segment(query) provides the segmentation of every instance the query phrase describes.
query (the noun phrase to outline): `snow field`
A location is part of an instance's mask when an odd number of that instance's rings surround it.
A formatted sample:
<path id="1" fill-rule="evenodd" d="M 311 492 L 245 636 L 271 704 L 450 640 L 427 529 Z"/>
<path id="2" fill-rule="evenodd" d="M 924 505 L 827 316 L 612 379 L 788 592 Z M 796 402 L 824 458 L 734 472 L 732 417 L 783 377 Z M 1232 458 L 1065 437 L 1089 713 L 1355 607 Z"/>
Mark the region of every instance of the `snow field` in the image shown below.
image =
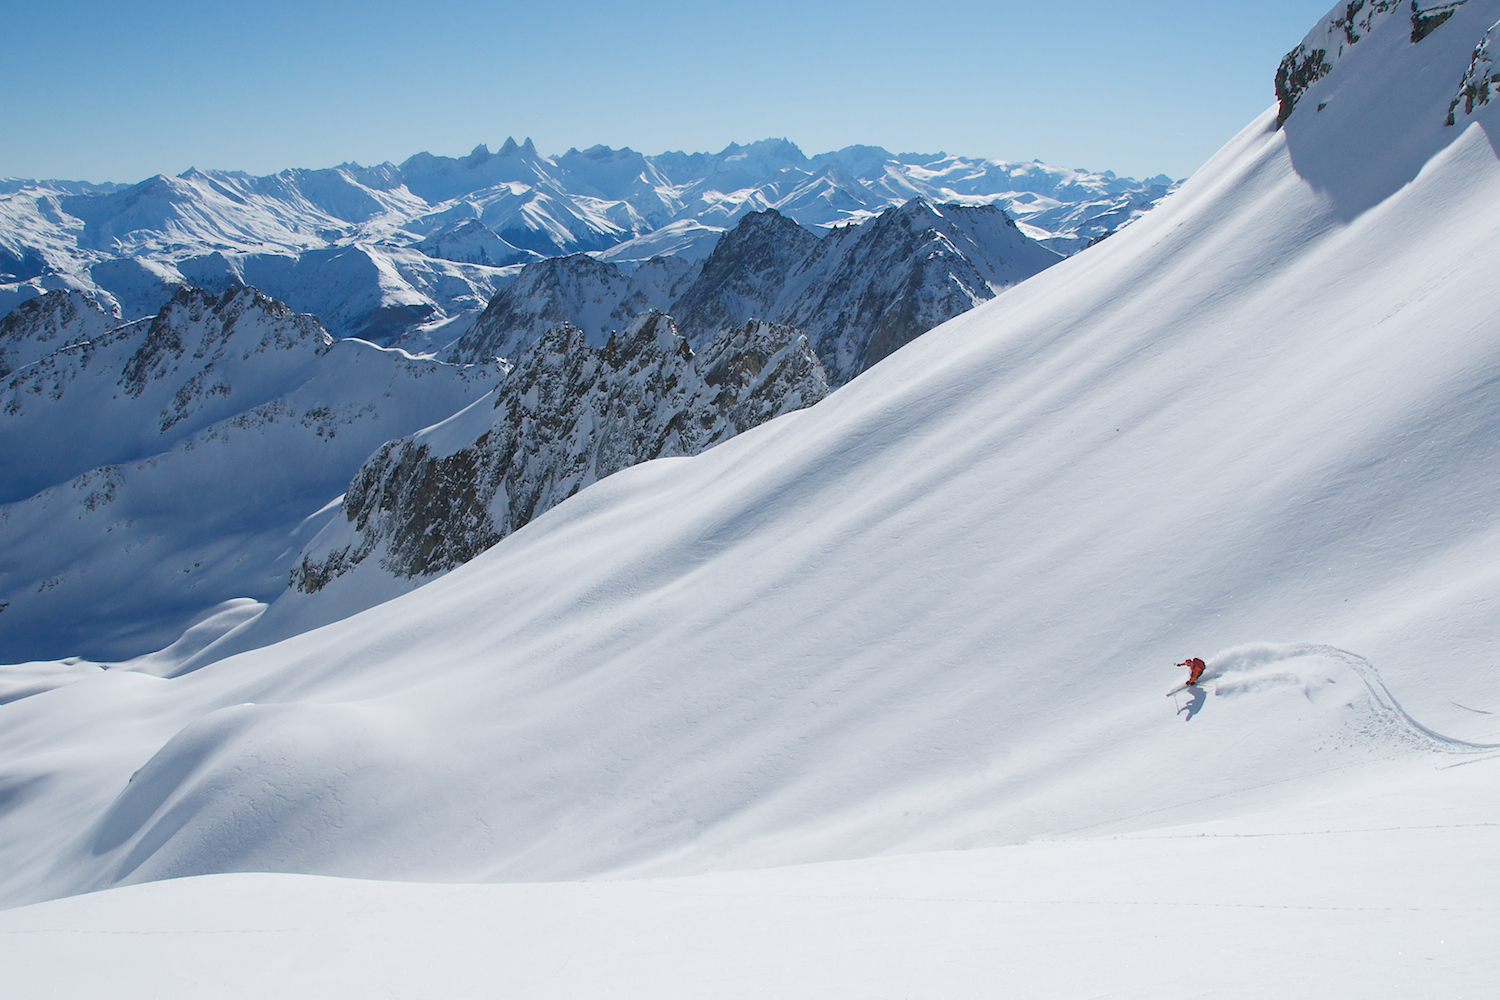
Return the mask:
<path id="1" fill-rule="evenodd" d="M 703 996 L 870 997 L 1192 998 L 1490 996 L 1500 984 L 1492 946 L 1500 925 L 1493 857 L 1500 843 L 1494 816 L 1497 760 L 1437 771 L 1424 766 L 1318 803 L 1232 821 L 1131 835 L 673 878 L 479 886 L 354 881 L 283 875 L 220 875 L 153 883 L 0 912 L 0 951 L 12 989 L 39 1000 L 105 992 L 120 998 L 226 997 L 505 996 L 524 998 Z M 1419 796 L 1444 805 L 1413 812 Z"/>

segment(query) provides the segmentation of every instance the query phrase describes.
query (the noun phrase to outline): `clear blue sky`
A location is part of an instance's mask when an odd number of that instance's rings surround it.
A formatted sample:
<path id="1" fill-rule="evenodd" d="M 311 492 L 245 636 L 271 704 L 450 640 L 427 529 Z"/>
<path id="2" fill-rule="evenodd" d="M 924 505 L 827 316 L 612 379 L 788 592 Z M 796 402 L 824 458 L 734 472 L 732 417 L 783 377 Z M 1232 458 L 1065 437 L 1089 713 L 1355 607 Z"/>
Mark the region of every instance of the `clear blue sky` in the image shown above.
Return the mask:
<path id="1" fill-rule="evenodd" d="M 0 0 L 5 56 L 0 61 L 0 176 L 132 181 L 193 166 L 267 173 L 286 167 L 399 161 L 420 150 L 460 156 L 482 141 L 496 149 L 506 136 L 533 137 L 543 153 L 602 143 L 648 152 L 718 150 L 730 142 L 787 136 L 809 154 L 861 142 L 900 151 L 951 152 L 1146 175 L 1186 176 L 1271 101 L 1276 63 L 1332 5 L 1328 0 L 1074 0 L 955 0 L 937 4 L 747 0 L 736 3 L 539 0 L 523 3 L 454 0 L 246 2 L 151 0 Z"/>

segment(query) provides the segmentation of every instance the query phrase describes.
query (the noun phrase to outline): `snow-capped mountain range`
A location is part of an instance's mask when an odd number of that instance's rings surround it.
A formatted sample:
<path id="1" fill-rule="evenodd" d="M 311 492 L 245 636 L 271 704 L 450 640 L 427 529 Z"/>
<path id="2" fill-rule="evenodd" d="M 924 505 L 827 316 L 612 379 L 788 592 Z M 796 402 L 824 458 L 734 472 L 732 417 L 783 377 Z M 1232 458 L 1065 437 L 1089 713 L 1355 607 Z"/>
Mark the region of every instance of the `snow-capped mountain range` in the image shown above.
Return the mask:
<path id="1" fill-rule="evenodd" d="M 746 214 L 703 261 L 658 257 L 630 271 L 582 253 L 529 262 L 450 351 L 447 365 L 355 339 L 334 342 L 314 319 L 240 285 L 216 294 L 183 286 L 154 319 L 120 324 L 83 292 L 55 292 L 25 302 L 0 323 L 0 366 L 9 400 L 0 414 L 0 450 L 8 477 L 0 481 L 0 540 L 12 539 L 0 565 L 0 656 L 45 658 L 74 653 L 117 660 L 149 652 L 227 600 L 287 603 L 252 631 L 255 639 L 353 613 L 454 568 L 584 486 L 636 462 L 698 452 L 763 421 L 814 402 L 916 336 L 1063 259 L 1024 235 L 1002 209 L 911 200 L 863 223 L 838 227 L 821 238 L 772 209 Z M 348 357 L 388 357 L 398 370 L 427 380 L 393 385 L 358 411 L 360 433 L 308 437 L 243 427 L 297 417 L 307 429 L 347 412 L 370 383 L 337 378 L 338 365 L 317 362 L 327 350 Z M 498 409 L 401 446 L 375 447 L 450 414 L 477 388 Z M 239 346 L 270 318 L 299 332 L 271 340 L 321 345 L 312 353 Z M 238 429 L 226 435 L 209 485 L 199 481 L 206 469 L 194 435 L 226 419 Z M 378 550 L 381 556 L 361 568 L 360 582 L 303 602 L 284 591 L 315 592 Z M 145 506 L 153 517 L 114 516 Z M 293 469 L 306 470 L 293 485 L 280 482 Z M 170 370 L 155 371 L 158 354 L 170 358 Z"/>
<path id="2" fill-rule="evenodd" d="M 723 332 L 756 318 L 796 327 L 808 336 L 833 385 L 840 386 L 915 337 L 1063 259 L 1026 236 L 1004 211 L 993 206 L 933 205 L 917 197 L 864 223 L 836 227 L 821 239 L 773 209 L 748 214 L 718 240 L 707 259 L 690 264 L 681 258 L 656 258 L 628 274 L 612 262 L 580 254 L 527 265 L 448 353 L 452 361 L 475 363 L 515 357 L 558 322 L 576 324 L 596 347 L 647 308 L 670 312 L 694 349 L 704 348 Z"/>
<path id="3" fill-rule="evenodd" d="M 808 158 L 787 140 L 767 140 L 712 153 L 646 155 L 598 146 L 551 157 L 508 139 L 497 153 L 480 146 L 462 159 L 419 154 L 401 164 L 288 171 L 260 178 L 230 171 L 190 170 L 177 177 L 157 176 L 133 185 L 17 180 L 0 182 L 0 313 L 49 288 L 86 290 L 126 320 L 152 315 L 182 283 L 217 291 L 247 283 L 300 311 L 315 314 L 330 333 L 416 349 L 450 343 L 527 260 L 588 251 L 630 268 L 656 256 L 703 259 L 723 232 L 748 213 L 773 208 L 812 231 L 869 219 L 910 199 L 1003 207 L 1030 235 L 1066 254 L 1132 220 L 1167 192 L 1172 181 L 1162 176 L 1139 182 L 1111 174 L 946 155 L 898 155 L 862 145 Z"/>
<path id="4" fill-rule="evenodd" d="M 454 366 L 350 339 L 335 342 L 311 315 L 299 314 L 251 289 L 234 288 L 217 295 L 181 288 L 153 319 L 121 324 L 82 292 L 53 292 L 24 303 L 0 321 L 0 512 L 0 645 L 9 660 L 56 655 L 59 647 L 126 656 L 170 644 L 194 618 L 229 600 L 268 600 L 283 590 L 301 548 L 337 508 L 318 513 L 342 492 L 354 471 L 381 444 L 444 418 L 490 390 L 500 373 L 481 366 Z"/>

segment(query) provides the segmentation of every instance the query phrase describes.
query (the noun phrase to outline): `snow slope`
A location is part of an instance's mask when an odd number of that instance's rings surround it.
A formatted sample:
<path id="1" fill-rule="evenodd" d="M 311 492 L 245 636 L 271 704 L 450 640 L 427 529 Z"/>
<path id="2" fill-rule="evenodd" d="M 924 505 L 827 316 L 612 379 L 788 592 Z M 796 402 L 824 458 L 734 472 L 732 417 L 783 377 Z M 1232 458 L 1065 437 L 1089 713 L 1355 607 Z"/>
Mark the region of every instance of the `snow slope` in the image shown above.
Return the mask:
<path id="1" fill-rule="evenodd" d="M 354 473 L 336 516 L 304 547 L 291 574 L 291 585 L 261 619 L 180 664 L 182 671 L 336 620 L 387 600 L 469 560 L 579 490 L 626 467 L 657 458 L 697 454 L 745 430 L 823 399 L 829 391 L 823 369 L 804 337 L 794 329 L 753 321 L 726 333 L 694 354 L 668 317 L 650 311 L 596 351 L 578 328 L 560 324 L 525 352 L 499 388 L 443 422 L 380 448 Z"/>
<path id="2" fill-rule="evenodd" d="M 917 886 L 1037 885 L 1000 908 L 1025 943 L 1046 903 L 1110 939 L 1054 977 L 1063 996 L 1118 987 L 1106 962 L 1127 960 L 1138 918 L 1157 934 L 1199 933 L 1197 955 L 1227 954 L 1264 994 L 1280 980 L 1288 925 L 1323 937 L 1337 961 L 1294 950 L 1293 971 L 1372 969 L 1381 979 L 1287 977 L 1290 991 L 1492 993 L 1494 911 L 1473 888 L 1493 886 L 1494 761 L 1500 742 L 1500 672 L 1496 669 L 1500 398 L 1493 393 L 1500 187 L 1493 104 L 1441 125 L 1500 0 L 1472 0 L 1419 43 L 1392 17 L 1318 83 L 1360 99 L 1300 104 L 1281 131 L 1269 110 L 1172 197 L 1129 229 L 921 337 L 814 407 L 767 423 L 698 456 L 637 465 L 584 490 L 448 576 L 363 614 L 170 680 L 113 670 L 0 706 L 0 759 L 10 804 L 0 816 L 0 889 L 11 903 L 175 876 L 257 870 L 449 881 L 577 879 L 596 874 L 679 875 L 786 863 L 1081 839 L 956 859 L 861 861 L 878 898 L 905 898 L 890 865 L 910 864 Z M 536 888 L 527 915 L 588 913 L 578 896 L 618 894 L 622 915 L 592 957 L 645 935 L 646 895 L 703 892 L 848 895 L 850 876 L 826 870 L 684 883 Z M 1400 157 L 1371 148 L 1353 190 L 1389 193 L 1351 216 L 1343 187 L 1300 174 L 1299 158 L 1349 134 L 1378 107 L 1427 157 L 1408 179 Z M 109 906 L 195 905 L 191 883 L 100 897 L 97 924 L 83 901 L 20 912 L 21 929 L 113 926 Z M 1180 896 L 1126 871 L 1167 872 L 1166 861 L 1109 846 L 1098 838 L 1172 828 L 1231 835 L 1224 848 L 1178 847 Z M 1304 839 L 1254 858 L 1241 835 L 1340 831 L 1307 883 L 1274 876 L 1306 854 Z M 711 947 L 729 940 L 700 908 L 653 925 Z M 1175 703 L 1161 694 L 1181 676 L 1168 664 L 1196 652 L 1210 661 L 1205 687 Z M 1211 981 L 1160 987 L 1160 966 L 1133 979 L 1135 995 L 1201 995 Z M 1168 905 L 1224 922 L 1224 938 L 1163 914 Z M 1423 928 L 1453 929 L 1456 959 L 1412 937 Z M 839 939 L 838 908 L 797 928 Z M 1101 878 L 1059 888 L 1070 857 Z M 1285 906 L 1288 923 L 1255 920 L 1246 910 Z M 1420 949 L 1417 969 L 1390 957 L 1389 947 Z M 588 957 L 581 990 L 612 967 Z M 1395 850 L 1358 840 L 1388 827 Z M 763 964 L 744 972 L 749 983 L 778 981 Z M 1047 973 L 1013 958 L 1021 984 Z M 331 891 L 324 913 L 362 897 Z M 876 935 L 900 949 L 899 922 Z M 794 967 L 820 969 L 808 948 Z"/>
<path id="3" fill-rule="evenodd" d="M 1492 825 L 1496 764 L 1408 774 L 1400 781 L 1249 820 L 1110 837 L 676 878 L 517 885 L 423 885 L 278 875 L 219 875 L 160 882 L 0 912 L 0 951 L 12 989 L 39 1000 L 104 993 L 121 998 L 223 997 L 360 998 L 371 996 L 654 997 L 978 997 L 1265 998 L 1488 996 L 1500 985 L 1494 958 L 1497 829 Z M 1434 809 L 1411 826 L 1407 802 L 1412 795 L 1472 806 Z"/>

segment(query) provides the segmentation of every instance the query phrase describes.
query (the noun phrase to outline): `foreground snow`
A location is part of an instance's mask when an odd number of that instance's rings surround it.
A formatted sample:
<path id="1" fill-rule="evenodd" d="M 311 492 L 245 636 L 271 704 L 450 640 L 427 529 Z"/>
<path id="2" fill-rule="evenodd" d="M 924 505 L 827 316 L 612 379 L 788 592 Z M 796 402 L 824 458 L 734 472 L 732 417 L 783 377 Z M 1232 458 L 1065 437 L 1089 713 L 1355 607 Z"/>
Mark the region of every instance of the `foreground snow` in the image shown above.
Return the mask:
<path id="1" fill-rule="evenodd" d="M 676 878 L 480 886 L 351 881 L 288 875 L 222 875 L 147 884 L 0 913 L 0 952 L 9 991 L 31 998 L 311 997 L 702 997 L 1075 997 L 1150 998 L 1488 997 L 1500 990 L 1494 943 L 1500 936 L 1497 805 L 1500 759 L 1454 768 L 1416 767 L 1374 787 L 1357 781 L 1345 795 L 1239 820 L 1129 835 Z"/>

